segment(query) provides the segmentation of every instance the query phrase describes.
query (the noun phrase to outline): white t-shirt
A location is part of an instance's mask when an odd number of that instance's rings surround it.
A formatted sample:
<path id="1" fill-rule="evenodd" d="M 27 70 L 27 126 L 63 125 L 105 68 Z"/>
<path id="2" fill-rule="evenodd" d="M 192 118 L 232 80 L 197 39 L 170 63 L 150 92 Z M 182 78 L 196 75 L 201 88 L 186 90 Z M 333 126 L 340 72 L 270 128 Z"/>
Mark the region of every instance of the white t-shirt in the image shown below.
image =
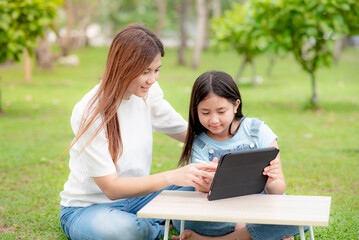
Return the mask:
<path id="1" fill-rule="evenodd" d="M 152 131 L 161 132 L 167 134 L 173 134 L 182 132 L 187 129 L 187 122 L 173 108 L 168 102 L 163 99 L 163 93 L 157 81 L 150 89 L 148 95 L 145 99 L 132 95 L 129 100 L 123 100 L 117 112 L 119 120 L 123 147 L 123 153 L 117 162 L 118 172 L 117 170 L 118 178 L 146 176 L 150 174 L 152 158 L 152 148 L 153 140 Z M 64 185 L 64 190 L 60 193 L 62 206 L 78 206 L 83 207 L 95 204 L 111 202 L 101 190 L 92 178 L 99 177 L 108 175 L 117 172 L 108 149 L 108 142 L 105 129 L 101 131 L 79 156 L 79 153 L 82 148 L 101 121 L 100 116 L 91 127 L 70 150 L 70 157 L 69 166 L 71 171 L 67 181 Z M 99 85 L 97 85 L 76 104 L 72 113 L 71 124 L 74 133 L 77 133 L 84 110 L 89 101 L 98 90 Z"/>

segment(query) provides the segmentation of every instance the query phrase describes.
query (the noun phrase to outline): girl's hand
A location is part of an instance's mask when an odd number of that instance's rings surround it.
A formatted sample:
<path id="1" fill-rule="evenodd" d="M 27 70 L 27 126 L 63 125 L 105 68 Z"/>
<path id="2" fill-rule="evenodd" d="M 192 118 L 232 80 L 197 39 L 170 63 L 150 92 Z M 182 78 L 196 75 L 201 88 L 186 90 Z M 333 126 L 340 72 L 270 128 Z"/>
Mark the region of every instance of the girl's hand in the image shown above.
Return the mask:
<path id="1" fill-rule="evenodd" d="M 266 167 L 263 172 L 263 175 L 267 175 L 268 179 L 265 187 L 265 191 L 270 194 L 283 194 L 285 191 L 285 181 L 281 163 L 280 154 L 278 153 L 277 157 L 273 160 L 271 161 L 269 166 Z M 270 147 L 274 147 L 278 148 L 278 145 L 276 140 L 274 140 L 270 145 Z"/>
<path id="2" fill-rule="evenodd" d="M 281 162 L 279 155 L 275 158 L 275 159 L 271 161 L 269 166 L 268 166 L 264 169 L 263 174 L 268 176 L 268 179 L 265 188 L 266 192 L 270 194 L 283 194 L 285 190 L 285 183 L 284 176 L 282 171 Z"/>
<path id="3" fill-rule="evenodd" d="M 282 177 L 282 171 L 280 158 L 277 156 L 275 159 L 270 162 L 270 165 L 265 168 L 263 172 L 263 175 L 267 175 L 268 177 L 268 181 L 273 181 L 277 179 L 281 179 Z"/>

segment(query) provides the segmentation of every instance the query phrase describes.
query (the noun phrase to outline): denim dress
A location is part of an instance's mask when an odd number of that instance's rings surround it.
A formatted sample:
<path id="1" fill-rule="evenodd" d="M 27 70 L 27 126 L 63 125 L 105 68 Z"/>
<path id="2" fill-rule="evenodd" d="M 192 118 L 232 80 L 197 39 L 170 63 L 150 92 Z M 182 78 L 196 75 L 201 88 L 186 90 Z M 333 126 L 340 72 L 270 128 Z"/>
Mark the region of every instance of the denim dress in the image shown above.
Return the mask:
<path id="1" fill-rule="evenodd" d="M 261 148 L 268 147 L 277 137 L 265 123 L 256 118 L 245 118 L 242 122 L 236 134 L 229 140 L 221 142 L 213 140 L 207 134 L 202 133 L 195 137 L 194 144 L 192 150 L 192 155 L 190 161 L 195 164 L 197 160 L 204 161 L 212 161 L 216 157 L 220 159 L 221 155 L 229 152 Z M 276 240 L 300 234 L 297 226 L 277 225 L 253 224 L 246 224 L 246 227 L 253 240 Z M 186 221 L 185 225 L 185 229 L 191 229 L 200 234 L 212 236 L 222 236 L 233 231 L 237 223 L 211 222 L 204 222 Z M 174 221 L 174 227 L 178 228 L 179 222 Z M 264 189 L 262 194 L 265 194 Z"/>

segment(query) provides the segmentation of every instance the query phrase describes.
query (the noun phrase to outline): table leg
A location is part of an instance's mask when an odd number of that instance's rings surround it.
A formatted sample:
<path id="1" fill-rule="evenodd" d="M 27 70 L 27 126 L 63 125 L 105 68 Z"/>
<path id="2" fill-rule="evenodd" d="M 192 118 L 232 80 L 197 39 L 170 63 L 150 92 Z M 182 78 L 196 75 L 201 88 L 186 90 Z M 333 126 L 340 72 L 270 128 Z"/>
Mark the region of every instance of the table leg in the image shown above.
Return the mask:
<path id="1" fill-rule="evenodd" d="M 313 227 L 311 226 L 309 226 L 310 239 L 313 240 L 314 240 L 314 234 Z"/>
<path id="2" fill-rule="evenodd" d="M 169 232 L 169 227 L 170 219 L 166 219 L 165 224 L 164 238 L 162 239 L 167 240 L 168 240 Z"/>
<path id="3" fill-rule="evenodd" d="M 180 230 L 180 234 L 182 234 L 184 230 L 184 220 L 181 220 Z"/>
<path id="4" fill-rule="evenodd" d="M 299 226 L 300 238 L 301 240 L 305 240 L 304 227 L 303 226 Z"/>

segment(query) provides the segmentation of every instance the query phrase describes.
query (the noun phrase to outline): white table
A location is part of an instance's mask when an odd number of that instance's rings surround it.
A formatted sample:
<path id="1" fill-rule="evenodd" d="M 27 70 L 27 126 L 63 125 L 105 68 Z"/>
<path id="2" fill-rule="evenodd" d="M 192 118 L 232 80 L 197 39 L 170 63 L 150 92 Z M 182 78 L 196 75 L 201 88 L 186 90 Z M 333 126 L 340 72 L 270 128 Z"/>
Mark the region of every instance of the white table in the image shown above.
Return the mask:
<path id="1" fill-rule="evenodd" d="M 171 191 L 165 190 L 140 210 L 136 215 L 141 218 L 151 218 L 166 219 L 165 228 L 164 239 L 168 240 L 169 226 L 170 219 L 181 220 L 181 234 L 184 227 L 184 220 L 223 222 L 237 222 L 261 224 L 292 225 L 299 226 L 301 240 L 305 240 L 304 230 L 303 226 L 310 226 L 310 238 L 314 239 L 313 230 L 311 226 L 328 226 L 330 210 L 331 197 L 325 196 L 308 196 L 257 194 L 212 201 L 207 201 L 207 194 L 199 192 L 183 191 Z"/>

